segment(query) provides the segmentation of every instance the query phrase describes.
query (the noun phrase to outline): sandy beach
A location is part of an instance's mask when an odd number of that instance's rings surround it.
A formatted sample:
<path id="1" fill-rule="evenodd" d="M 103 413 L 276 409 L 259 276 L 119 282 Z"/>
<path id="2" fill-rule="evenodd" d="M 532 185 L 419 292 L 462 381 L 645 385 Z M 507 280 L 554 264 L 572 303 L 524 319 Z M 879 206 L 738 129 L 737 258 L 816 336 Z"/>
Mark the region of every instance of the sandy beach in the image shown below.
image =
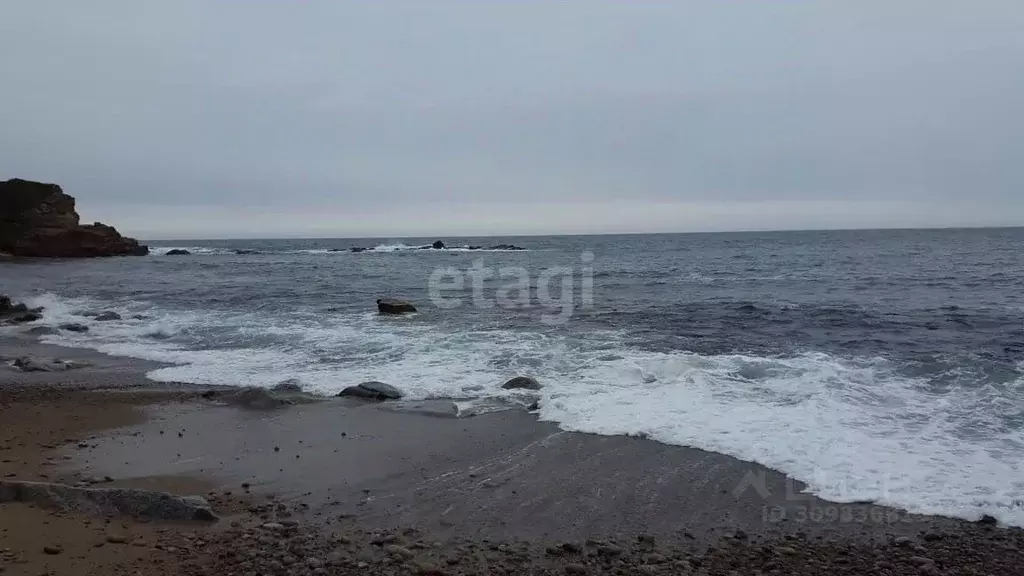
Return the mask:
<path id="1" fill-rule="evenodd" d="M 113 514 L 93 515 L 21 502 L 0 504 L 0 563 L 4 574 L 512 574 L 1018 574 L 1024 561 L 1024 536 L 1019 530 L 940 517 L 920 516 L 868 504 L 835 504 L 804 494 L 800 483 L 758 465 L 717 454 L 626 437 L 607 437 L 564 432 L 520 409 L 456 418 L 448 402 L 370 403 L 348 399 L 293 396 L 274 409 L 237 398 L 232 389 L 150 383 L 145 377 L 148 363 L 40 344 L 29 338 L 7 338 L 2 347 L 5 359 L 26 355 L 75 361 L 89 366 L 59 373 L 24 373 L 5 365 L 0 381 L 2 480 L 54 482 L 98 489 L 132 488 L 204 496 L 220 519 L 215 522 L 171 522 Z"/>

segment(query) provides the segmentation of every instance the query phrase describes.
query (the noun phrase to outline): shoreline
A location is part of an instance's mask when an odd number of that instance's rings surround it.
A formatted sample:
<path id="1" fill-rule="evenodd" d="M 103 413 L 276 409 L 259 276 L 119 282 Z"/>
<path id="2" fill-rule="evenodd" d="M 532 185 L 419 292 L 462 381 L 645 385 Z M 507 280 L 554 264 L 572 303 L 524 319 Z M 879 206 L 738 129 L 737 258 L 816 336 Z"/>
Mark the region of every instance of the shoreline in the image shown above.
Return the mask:
<path id="1" fill-rule="evenodd" d="M 92 366 L 61 373 L 20 374 L 5 368 L 0 383 L 3 415 L 30 412 L 8 422 L 3 444 L 16 457 L 0 467 L 0 474 L 46 481 L 109 477 L 111 486 L 205 494 L 224 519 L 216 528 L 203 528 L 211 539 L 241 528 L 255 539 L 265 523 L 284 519 L 318 550 L 337 547 L 336 534 L 352 542 L 367 541 L 361 563 L 395 569 L 405 565 L 371 542 L 385 534 L 408 532 L 429 545 L 414 553 L 435 561 L 499 542 L 516 545 L 527 565 L 563 569 L 574 560 L 589 573 L 604 573 L 610 559 L 656 575 L 673 566 L 683 573 L 729 558 L 785 568 L 806 554 L 830 559 L 836 549 L 884 551 L 898 561 L 904 548 L 943 571 L 952 560 L 938 559 L 951 544 L 989 542 L 1003 552 L 989 552 L 993 562 L 1024 562 L 1024 532 L 937 516 L 917 516 L 883 506 L 832 503 L 800 492 L 804 485 L 768 468 L 727 456 L 624 436 L 599 436 L 563 431 L 519 409 L 455 419 L 437 402 L 366 403 L 334 397 L 267 410 L 228 405 L 215 387 L 155 383 L 145 378 L 146 368 L 155 364 L 20 340 L 4 340 L 4 350 L 41 355 L 60 352 Z M 551 548 L 591 540 L 622 549 L 610 557 L 594 551 L 552 553 Z M 642 562 L 648 539 L 657 541 L 660 556 L 681 558 L 666 564 Z M 11 517 L 25 525 L 26 509 L 0 508 L 8 531 Z M 885 560 L 872 559 L 871 573 L 905 573 L 885 569 Z M 283 518 L 262 505 L 268 498 L 288 512 Z M 124 520 L 129 529 L 143 532 L 155 526 Z M 160 527 L 175 535 L 195 528 Z M 761 559 L 754 553 L 766 547 L 776 551 Z M 204 556 L 201 566 L 221 565 Z"/>

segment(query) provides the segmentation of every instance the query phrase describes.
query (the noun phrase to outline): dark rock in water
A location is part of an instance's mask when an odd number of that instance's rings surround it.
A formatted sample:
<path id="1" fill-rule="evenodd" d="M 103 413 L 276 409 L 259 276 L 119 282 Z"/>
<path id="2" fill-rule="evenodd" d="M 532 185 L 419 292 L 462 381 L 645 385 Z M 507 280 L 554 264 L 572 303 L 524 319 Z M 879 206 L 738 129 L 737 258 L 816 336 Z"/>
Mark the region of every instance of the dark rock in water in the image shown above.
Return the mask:
<path id="1" fill-rule="evenodd" d="M 501 386 L 504 389 L 516 389 L 539 390 L 543 387 L 541 385 L 535 378 L 519 376 L 511 379 Z"/>
<path id="2" fill-rule="evenodd" d="M 384 298 L 386 299 L 378 299 L 376 302 L 380 313 L 387 314 L 399 314 L 416 312 L 418 310 L 411 303 L 394 299 Z"/>
<path id="3" fill-rule="evenodd" d="M 131 316 L 132 319 L 139 320 L 144 320 L 149 319 L 149 317 L 145 315 L 141 314 L 135 314 Z"/>
<path id="4" fill-rule="evenodd" d="M 350 248 L 350 251 L 354 253 L 359 253 L 367 251 L 368 249 L 364 247 L 354 247 Z"/>
<path id="5" fill-rule="evenodd" d="M 0 324 L 18 324 L 32 322 L 36 321 L 42 318 L 42 307 L 30 309 L 23 303 L 13 303 L 9 296 L 4 295 L 0 295 Z"/>
<path id="6" fill-rule="evenodd" d="M 271 392 L 282 393 L 301 393 L 302 389 L 301 382 L 297 379 L 293 378 L 280 382 L 271 388 Z"/>
<path id="7" fill-rule="evenodd" d="M 82 324 L 74 323 L 64 323 L 59 325 L 59 329 L 74 332 L 86 332 L 90 329 L 88 327 Z"/>
<path id="8" fill-rule="evenodd" d="M 32 335 L 39 336 L 57 334 L 58 330 L 51 327 L 45 326 L 37 326 L 28 330 L 27 333 Z"/>
<path id="9" fill-rule="evenodd" d="M 261 254 L 258 251 L 249 249 L 235 249 L 233 252 L 237 255 L 250 255 Z"/>
<path id="10" fill-rule="evenodd" d="M 75 208 L 75 199 L 64 193 L 58 185 L 14 179 L 0 183 L 0 251 L 15 257 L 48 257 L 63 258 L 147 255 L 149 249 L 133 239 L 124 237 L 114 228 L 100 223 L 82 226 Z"/>
<path id="11" fill-rule="evenodd" d="M 376 400 L 394 400 L 402 398 L 402 393 L 397 389 L 387 384 L 381 382 L 371 381 L 362 383 L 356 386 L 347 387 L 338 394 L 339 397 L 355 397 Z"/>
<path id="12" fill-rule="evenodd" d="M 432 249 L 444 249 L 445 245 L 442 241 L 438 240 L 439 241 L 436 241 L 431 245 Z"/>
<path id="13" fill-rule="evenodd" d="M 190 251 L 183 249 L 172 249 L 165 254 L 169 256 L 186 255 L 191 255 Z"/>
<path id="14" fill-rule="evenodd" d="M 481 246 L 470 246 L 469 245 L 468 250 L 480 250 L 484 248 Z"/>
<path id="15" fill-rule="evenodd" d="M 120 320 L 122 319 L 121 315 L 115 312 L 111 311 L 106 311 L 94 317 L 96 321 L 109 321 Z"/>
<path id="16" fill-rule="evenodd" d="M 22 314 L 19 314 L 10 319 L 10 322 L 15 324 L 26 323 L 32 322 L 40 320 L 42 316 L 39 312 L 30 311 Z"/>
<path id="17" fill-rule="evenodd" d="M 500 244 L 491 247 L 490 250 L 509 251 L 519 251 L 526 249 L 515 245 L 507 244 Z"/>
<path id="18" fill-rule="evenodd" d="M 998 525 L 998 521 L 995 517 L 988 515 L 984 515 L 976 522 L 981 525 L 994 526 Z"/>

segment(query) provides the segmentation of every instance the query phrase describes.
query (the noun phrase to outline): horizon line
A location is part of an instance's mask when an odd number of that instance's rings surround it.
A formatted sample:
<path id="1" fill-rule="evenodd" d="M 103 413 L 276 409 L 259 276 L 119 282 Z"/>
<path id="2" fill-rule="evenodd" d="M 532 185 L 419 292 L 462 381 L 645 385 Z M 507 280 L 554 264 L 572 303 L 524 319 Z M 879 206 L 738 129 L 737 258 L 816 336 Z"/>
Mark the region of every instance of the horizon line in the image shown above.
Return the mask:
<path id="1" fill-rule="evenodd" d="M 423 235 L 353 236 L 281 236 L 263 237 L 259 236 L 243 237 L 179 237 L 151 238 L 139 237 L 145 242 L 164 242 L 194 240 L 230 241 L 259 240 L 393 240 L 439 238 L 461 239 L 466 238 L 511 238 L 556 237 L 623 236 L 688 235 L 731 234 L 771 234 L 780 233 L 900 231 L 1002 230 L 1023 229 L 1024 224 L 1016 225 L 964 226 L 873 227 L 855 228 L 812 228 L 790 229 L 747 229 L 704 231 L 614 232 L 576 233 L 537 233 L 482 235 Z"/>

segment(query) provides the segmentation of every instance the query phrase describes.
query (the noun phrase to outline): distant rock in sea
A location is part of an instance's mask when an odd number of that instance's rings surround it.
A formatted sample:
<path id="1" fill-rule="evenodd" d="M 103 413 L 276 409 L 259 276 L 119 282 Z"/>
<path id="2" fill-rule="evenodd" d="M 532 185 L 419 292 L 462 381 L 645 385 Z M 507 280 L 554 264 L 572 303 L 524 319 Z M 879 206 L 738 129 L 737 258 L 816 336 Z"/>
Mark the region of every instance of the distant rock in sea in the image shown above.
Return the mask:
<path id="1" fill-rule="evenodd" d="M 169 251 L 164 255 L 172 256 L 191 255 L 190 251 L 183 249 L 173 249 Z"/>
<path id="2" fill-rule="evenodd" d="M 411 303 L 400 300 L 385 298 L 376 300 L 379 312 L 383 314 L 399 314 L 416 312 L 418 310 Z"/>
<path id="3" fill-rule="evenodd" d="M 491 247 L 490 250 L 507 251 L 521 251 L 526 249 L 515 245 L 507 244 L 500 244 Z"/>
<path id="4" fill-rule="evenodd" d="M 434 242 L 431 246 L 434 249 L 445 249 L 445 244 L 441 241 L 439 240 Z"/>
<path id="5" fill-rule="evenodd" d="M 64 193 L 58 185 L 41 183 L 18 179 L 0 182 L 0 253 L 16 257 L 43 257 L 66 258 L 148 255 L 149 249 L 134 239 L 123 237 L 115 228 L 99 223 L 88 225 L 80 224 L 74 198 Z"/>

